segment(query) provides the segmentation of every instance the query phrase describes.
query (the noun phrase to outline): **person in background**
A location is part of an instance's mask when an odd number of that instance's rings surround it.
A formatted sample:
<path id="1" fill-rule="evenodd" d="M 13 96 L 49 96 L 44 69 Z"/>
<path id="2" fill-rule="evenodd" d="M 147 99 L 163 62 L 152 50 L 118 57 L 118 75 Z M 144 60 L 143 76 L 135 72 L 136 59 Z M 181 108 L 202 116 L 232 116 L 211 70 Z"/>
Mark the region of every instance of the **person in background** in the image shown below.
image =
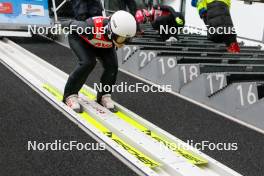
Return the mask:
<path id="1" fill-rule="evenodd" d="M 96 64 L 96 58 L 98 58 L 104 67 L 104 71 L 101 77 L 100 83 L 102 86 L 102 90 L 99 90 L 97 94 L 97 102 L 111 111 L 116 112 L 115 106 L 111 98 L 112 86 L 115 84 L 118 71 L 118 64 L 116 51 L 116 47 L 120 48 L 130 39 L 136 35 L 136 22 L 134 17 L 130 13 L 123 11 L 117 11 L 110 17 L 105 17 L 101 16 L 89 18 L 85 21 L 72 20 L 72 21 L 63 22 L 62 27 L 68 27 L 72 25 L 83 29 L 84 33 L 73 33 L 68 36 L 70 47 L 76 55 L 78 59 L 78 64 L 70 75 L 65 86 L 63 100 L 64 103 L 76 112 L 81 112 L 81 106 L 78 101 L 78 93 Z M 106 87 L 110 87 L 110 89 L 103 89 Z"/>
<path id="2" fill-rule="evenodd" d="M 131 13 L 134 17 L 137 10 L 137 5 L 135 0 L 120 0 L 120 5 L 119 9 L 122 10 L 127 11 L 127 7 L 128 8 L 130 13 Z"/>
<path id="3" fill-rule="evenodd" d="M 154 6 L 153 6 L 150 12 L 145 9 L 141 9 L 137 11 L 135 17 L 138 24 L 146 23 L 147 22 L 151 22 L 152 25 L 155 30 L 159 30 L 159 32 L 162 25 L 165 29 L 166 25 L 169 28 L 174 27 L 179 30 L 181 26 L 182 28 L 185 24 L 185 20 L 182 14 L 178 12 L 175 11 L 171 6 L 163 5 L 156 5 Z M 177 41 L 177 34 L 172 34 L 164 32 L 160 34 L 163 41 L 168 41 L 170 42 Z M 141 30 L 142 34 L 144 31 Z"/>
<path id="4" fill-rule="evenodd" d="M 143 0 L 145 3 L 147 8 L 148 7 L 150 9 L 155 5 L 161 5 L 163 2 L 163 0 Z"/>
<path id="5" fill-rule="evenodd" d="M 103 7 L 100 0 L 73 0 L 71 1 L 74 14 L 76 20 L 83 21 L 91 17 L 98 16 L 102 16 Z"/>
<path id="6" fill-rule="evenodd" d="M 135 17 L 137 24 L 137 35 L 141 35 L 145 32 L 144 31 L 140 26 L 140 24 L 144 24 L 148 22 L 151 22 L 152 20 L 152 18 L 150 12 L 146 9 L 140 9 L 136 11 Z"/>
<path id="7" fill-rule="evenodd" d="M 184 17 L 181 12 L 176 12 L 171 6 L 165 5 L 157 5 L 152 7 L 151 13 L 153 17 L 153 20 L 152 25 L 154 29 L 159 30 L 161 26 L 165 27 L 167 24 L 168 28 L 170 28 L 174 27 L 178 30 L 178 34 L 180 32 L 180 28 L 185 26 L 185 21 Z M 177 41 L 177 32 L 176 34 L 172 34 L 168 33 L 167 34 L 163 32 L 162 34 L 161 32 L 161 37 L 165 42 L 165 40 L 170 42 Z"/>
<path id="8" fill-rule="evenodd" d="M 210 28 L 221 29 L 221 34 L 216 32 L 211 33 L 209 31 L 207 35 L 209 40 L 214 41 L 212 42 L 220 43 L 224 42 L 226 44 L 227 50 L 228 52 L 233 53 L 239 53 L 240 51 L 240 47 L 237 41 L 237 35 L 236 35 L 233 23 L 230 12 L 231 0 L 192 0 L 191 4 L 198 9 L 198 14 L 199 12 L 200 17 L 204 22 L 208 29 L 209 30 Z"/>
<path id="9" fill-rule="evenodd" d="M 145 7 L 143 8 L 151 9 L 153 5 L 153 0 L 142 0 L 143 3 Z"/>
<path id="10" fill-rule="evenodd" d="M 119 0 L 119 9 L 122 10 L 127 11 L 128 9 L 130 13 L 134 16 L 135 16 L 137 9 L 137 4 L 135 0 Z M 139 34 L 140 28 L 140 27 L 137 22 L 137 34 Z"/>

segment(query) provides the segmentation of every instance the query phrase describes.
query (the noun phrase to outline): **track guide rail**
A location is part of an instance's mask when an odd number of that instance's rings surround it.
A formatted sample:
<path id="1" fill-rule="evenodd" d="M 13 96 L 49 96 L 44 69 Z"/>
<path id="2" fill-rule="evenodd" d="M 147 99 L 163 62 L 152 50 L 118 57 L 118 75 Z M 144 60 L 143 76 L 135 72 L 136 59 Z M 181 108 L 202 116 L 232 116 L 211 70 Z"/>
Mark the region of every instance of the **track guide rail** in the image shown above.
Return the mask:
<path id="1" fill-rule="evenodd" d="M 171 175 L 188 176 L 240 176 L 240 174 L 227 167 L 188 145 L 175 137 L 118 104 L 117 105 L 119 112 L 114 114 L 98 104 L 94 100 L 96 92 L 87 86 L 84 86 L 80 93 L 80 102 L 84 108 L 85 112 L 81 114 L 77 114 L 61 102 L 62 92 L 67 79 L 68 75 L 26 50 L 7 39 L 0 40 L 0 61 L 13 72 L 59 110 L 86 132 L 97 140 L 107 144 L 107 149 L 137 173 L 140 175 L 161 176 Z M 170 148 L 171 144 L 177 146 L 177 149 Z"/>

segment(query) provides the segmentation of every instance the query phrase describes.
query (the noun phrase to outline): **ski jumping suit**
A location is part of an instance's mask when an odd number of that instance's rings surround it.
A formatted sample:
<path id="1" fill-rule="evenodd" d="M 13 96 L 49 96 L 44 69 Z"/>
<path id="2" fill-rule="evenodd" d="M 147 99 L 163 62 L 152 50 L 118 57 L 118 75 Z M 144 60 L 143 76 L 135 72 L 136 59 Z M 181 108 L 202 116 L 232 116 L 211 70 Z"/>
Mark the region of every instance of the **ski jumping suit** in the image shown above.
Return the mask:
<path id="1" fill-rule="evenodd" d="M 229 0 L 192 0 L 192 5 L 197 8 L 200 16 L 204 21 L 207 26 L 208 24 L 208 28 L 212 27 L 215 28 L 221 27 L 225 27 L 228 32 L 227 28 L 232 28 L 234 27 L 230 12 L 231 1 Z M 223 42 L 228 46 L 232 43 L 237 41 L 237 36 L 235 33 L 234 28 L 232 34 L 216 34 L 218 33 L 210 34 L 208 31 L 208 39 L 218 43 L 222 43 Z"/>
<path id="2" fill-rule="evenodd" d="M 154 8 L 153 19 L 152 25 L 155 30 L 160 30 L 160 26 L 166 27 L 167 24 L 168 26 L 168 28 L 174 27 L 178 29 L 179 27 L 183 27 L 185 23 L 185 21 L 183 15 L 180 13 L 175 11 L 172 7 L 166 5 L 162 5 L 160 6 L 154 6 Z M 172 36 L 176 37 L 178 35 L 169 34 L 171 33 L 165 34 L 164 32 L 162 33 L 161 34 L 162 40 L 164 40 L 164 41 L 168 39 Z"/>
<path id="3" fill-rule="evenodd" d="M 63 26 L 68 26 L 73 25 L 84 29 L 86 28 L 90 34 L 82 34 L 80 35 L 76 33 L 71 34 L 68 38 L 70 47 L 78 58 L 78 64 L 70 75 L 66 84 L 64 92 L 64 101 L 69 96 L 73 94 L 77 94 L 83 85 L 96 64 L 96 57 L 100 60 L 103 66 L 104 70 L 100 80 L 103 87 L 107 85 L 111 87 L 115 84 L 118 70 L 118 64 L 116 51 L 113 42 L 108 37 L 103 28 L 108 24 L 109 20 L 107 17 L 103 17 L 98 17 L 89 18 L 85 21 L 72 21 L 68 22 Z M 98 93 L 97 100 L 100 101 L 101 97 L 106 94 L 111 94 L 112 90 L 110 89 L 108 92 L 104 91 Z M 93 32 L 93 30 L 97 32 Z"/>

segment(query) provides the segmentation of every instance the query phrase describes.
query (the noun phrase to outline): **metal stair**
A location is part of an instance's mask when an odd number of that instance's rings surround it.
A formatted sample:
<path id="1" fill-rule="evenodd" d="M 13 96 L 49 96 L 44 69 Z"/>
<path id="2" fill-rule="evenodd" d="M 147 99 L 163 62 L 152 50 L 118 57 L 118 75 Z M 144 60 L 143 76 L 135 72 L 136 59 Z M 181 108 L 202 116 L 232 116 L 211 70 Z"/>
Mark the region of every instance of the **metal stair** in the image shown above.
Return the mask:
<path id="1" fill-rule="evenodd" d="M 135 38 L 122 49 L 118 50 L 119 62 L 121 69 L 154 84 L 161 85 L 171 85 L 174 93 L 182 95 L 204 104 L 226 114 L 250 124 L 256 125 L 261 123 L 256 123 L 256 119 L 250 123 L 251 115 L 262 114 L 263 108 L 253 108 L 255 105 L 261 107 L 263 95 L 263 91 L 264 71 L 264 51 L 259 43 L 254 46 L 245 46 L 244 42 L 240 42 L 241 49 L 241 53 L 237 54 L 231 54 L 227 52 L 224 44 L 220 43 L 214 43 L 207 40 L 207 37 L 195 34 L 180 34 L 177 42 L 170 43 L 161 41 L 158 33 L 147 24 L 142 26 L 145 28 L 145 35 Z M 244 120 L 240 118 L 241 112 L 244 114 L 252 114 L 246 118 L 249 120 Z M 254 113 L 245 113 L 248 109 L 254 109 Z M 264 125 L 257 125 L 260 130 L 264 130 Z M 252 97 L 252 101 L 248 102 L 248 97 Z M 263 118 L 258 118 L 259 121 L 263 121 Z M 238 93 L 238 86 L 241 90 Z"/>

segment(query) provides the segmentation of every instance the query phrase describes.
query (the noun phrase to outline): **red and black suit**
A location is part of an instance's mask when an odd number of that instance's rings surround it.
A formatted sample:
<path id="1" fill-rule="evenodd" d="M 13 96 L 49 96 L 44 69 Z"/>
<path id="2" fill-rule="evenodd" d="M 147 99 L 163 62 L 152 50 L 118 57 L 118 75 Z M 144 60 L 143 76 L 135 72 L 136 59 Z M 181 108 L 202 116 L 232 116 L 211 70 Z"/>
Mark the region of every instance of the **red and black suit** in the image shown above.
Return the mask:
<path id="1" fill-rule="evenodd" d="M 179 27 L 183 27 L 185 23 L 184 17 L 180 12 L 176 12 L 171 6 L 163 5 L 159 5 L 161 6 L 154 6 L 151 13 L 152 13 L 153 22 L 152 23 L 153 28 L 157 30 L 160 30 L 160 27 L 163 26 L 165 27 L 168 26 L 168 28 L 174 27 L 178 29 Z M 172 36 L 176 37 L 177 35 L 168 34 L 162 33 L 161 36 L 163 40 L 167 40 L 168 38 Z M 182 19 L 183 23 L 181 25 L 177 24 L 175 20 L 177 18 L 178 18 Z"/>
<path id="2" fill-rule="evenodd" d="M 79 91 L 84 84 L 87 78 L 95 66 L 96 64 L 96 57 L 100 60 L 103 66 L 104 70 L 100 80 L 103 86 L 107 85 L 111 87 L 115 84 L 118 70 L 118 64 L 116 51 L 113 43 L 104 30 L 110 20 L 106 17 L 101 17 L 96 17 L 90 18 L 85 21 L 71 21 L 63 24 L 63 26 L 68 26 L 72 25 L 77 28 L 78 27 L 86 30 L 86 32 L 81 34 L 74 32 L 68 36 L 70 46 L 73 51 L 77 57 L 78 61 L 78 64 L 70 75 L 66 84 L 64 92 L 64 100 L 69 96 L 73 94 L 78 94 Z M 97 97 L 99 102 L 102 95 L 109 94 L 113 91 L 110 90 L 107 92 L 104 91 L 99 93 Z"/>

